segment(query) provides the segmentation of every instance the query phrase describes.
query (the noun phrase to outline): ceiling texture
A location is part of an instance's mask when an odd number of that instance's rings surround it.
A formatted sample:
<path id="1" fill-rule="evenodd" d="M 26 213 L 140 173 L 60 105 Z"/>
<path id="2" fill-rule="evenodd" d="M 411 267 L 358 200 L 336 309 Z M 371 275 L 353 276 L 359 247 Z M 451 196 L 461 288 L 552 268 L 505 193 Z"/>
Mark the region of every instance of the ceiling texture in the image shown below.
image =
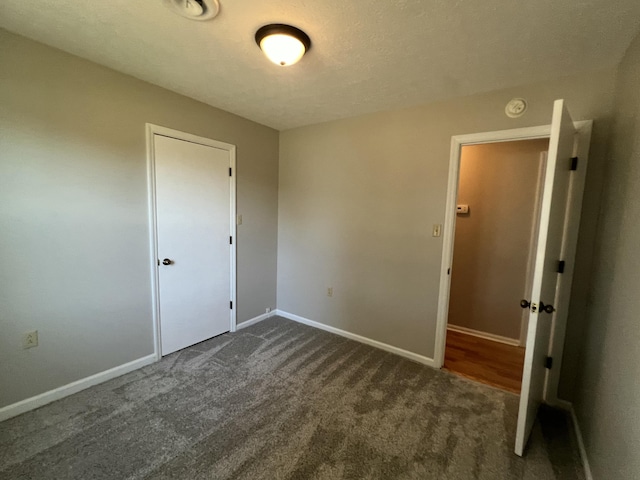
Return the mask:
<path id="1" fill-rule="evenodd" d="M 279 130 L 373 112 L 419 105 L 451 98 L 616 66 L 640 27 L 640 1 L 636 0 L 408 0 L 377 1 L 365 0 L 221 0 L 220 14 L 212 20 L 198 22 L 174 14 L 160 0 L 38 0 L 0 0 L 0 27 Z M 269 62 L 254 42 L 255 31 L 261 26 L 270 23 L 287 23 L 303 29 L 312 39 L 312 48 L 298 64 L 281 68 Z"/>

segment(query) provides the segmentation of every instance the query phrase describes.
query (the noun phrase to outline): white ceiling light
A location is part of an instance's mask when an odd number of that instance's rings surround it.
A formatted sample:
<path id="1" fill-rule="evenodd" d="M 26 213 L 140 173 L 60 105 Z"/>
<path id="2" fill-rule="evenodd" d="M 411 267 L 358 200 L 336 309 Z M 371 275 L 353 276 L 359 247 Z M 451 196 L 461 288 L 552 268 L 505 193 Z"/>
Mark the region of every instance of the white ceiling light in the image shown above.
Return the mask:
<path id="1" fill-rule="evenodd" d="M 295 27 L 282 24 L 270 24 L 262 27 L 256 32 L 255 39 L 257 43 L 268 58 L 274 63 L 281 66 L 288 66 L 297 63 L 311 47 L 311 41 L 307 34 Z"/>
<path id="2" fill-rule="evenodd" d="M 219 13 L 220 7 L 218 0 L 163 0 L 165 5 L 167 6 L 176 13 L 186 18 L 201 21 L 213 18 Z"/>

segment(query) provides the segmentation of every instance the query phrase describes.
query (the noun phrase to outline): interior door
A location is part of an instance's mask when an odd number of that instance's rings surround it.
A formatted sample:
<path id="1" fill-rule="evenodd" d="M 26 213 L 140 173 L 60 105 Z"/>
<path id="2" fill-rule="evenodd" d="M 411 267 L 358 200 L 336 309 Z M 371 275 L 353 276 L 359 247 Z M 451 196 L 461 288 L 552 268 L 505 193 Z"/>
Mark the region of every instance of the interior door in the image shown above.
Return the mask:
<path id="1" fill-rule="evenodd" d="M 558 280 L 557 266 L 560 258 L 567 200 L 570 181 L 571 159 L 573 152 L 575 130 L 573 122 L 562 100 L 556 100 L 554 104 L 549 147 L 540 211 L 540 220 L 535 265 L 533 276 L 529 323 L 528 327 L 522 386 L 516 435 L 515 454 L 522 455 L 535 420 L 538 408 L 543 399 L 546 370 L 545 363 L 549 345 Z"/>
<path id="2" fill-rule="evenodd" d="M 228 331 L 230 327 L 231 269 L 230 179 L 229 175 L 230 151 L 155 134 L 154 141 L 157 239 L 161 353 L 165 355 Z"/>

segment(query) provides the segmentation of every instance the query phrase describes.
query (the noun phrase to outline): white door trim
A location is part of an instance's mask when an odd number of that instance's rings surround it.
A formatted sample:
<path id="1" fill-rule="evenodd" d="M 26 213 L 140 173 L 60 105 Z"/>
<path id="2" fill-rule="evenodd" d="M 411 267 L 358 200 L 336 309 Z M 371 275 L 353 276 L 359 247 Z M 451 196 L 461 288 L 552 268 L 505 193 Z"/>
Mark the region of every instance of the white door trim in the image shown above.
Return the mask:
<path id="1" fill-rule="evenodd" d="M 237 247 L 236 216 L 236 146 L 226 143 L 152 124 L 146 123 L 147 160 L 147 175 L 150 252 L 152 313 L 153 317 L 154 347 L 154 355 L 158 361 L 161 357 L 161 342 L 158 268 L 157 223 L 156 200 L 155 169 L 154 135 L 159 135 L 225 150 L 229 152 L 231 173 L 230 178 L 230 211 L 229 218 L 231 235 L 234 241 L 230 245 L 230 261 L 231 265 L 230 278 L 230 287 L 232 307 L 230 311 L 229 330 L 235 333 L 237 321 L 236 262 Z"/>
<path id="2" fill-rule="evenodd" d="M 452 265 L 455 234 L 456 209 L 460 166 L 460 157 L 462 146 L 468 145 L 549 138 L 551 129 L 550 125 L 453 136 L 451 142 L 449 173 L 443 239 L 443 249 L 438 304 L 434 359 L 434 367 L 441 368 L 444 363 L 450 287 L 450 276 L 448 272 Z M 578 135 L 577 140 L 581 166 L 578 170 L 579 174 L 576 178 L 576 188 L 572 188 L 571 195 L 580 196 L 580 200 L 574 208 L 570 227 L 571 237 L 563 249 L 567 263 L 572 265 L 575 257 L 576 243 L 581 211 L 582 199 L 592 125 L 592 120 L 574 122 Z M 547 374 L 546 401 L 552 403 L 557 400 L 557 392 L 561 359 L 563 352 L 567 318 L 557 318 L 552 329 L 551 351 L 554 358 L 554 367 L 551 374 Z M 573 273 L 573 267 L 563 276 L 568 285 L 565 290 L 570 294 L 571 282 L 567 277 Z"/>

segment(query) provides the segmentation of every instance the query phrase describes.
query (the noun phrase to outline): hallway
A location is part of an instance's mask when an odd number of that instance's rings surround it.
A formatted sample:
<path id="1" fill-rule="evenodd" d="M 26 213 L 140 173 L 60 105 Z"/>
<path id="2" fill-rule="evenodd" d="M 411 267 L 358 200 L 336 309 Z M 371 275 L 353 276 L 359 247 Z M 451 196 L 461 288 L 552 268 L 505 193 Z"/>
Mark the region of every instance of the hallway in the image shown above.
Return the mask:
<path id="1" fill-rule="evenodd" d="M 523 347 L 509 345 L 459 332 L 447 330 L 447 338 L 444 369 L 479 382 L 493 386 L 519 395 L 521 388 L 522 374 L 525 351 Z"/>

